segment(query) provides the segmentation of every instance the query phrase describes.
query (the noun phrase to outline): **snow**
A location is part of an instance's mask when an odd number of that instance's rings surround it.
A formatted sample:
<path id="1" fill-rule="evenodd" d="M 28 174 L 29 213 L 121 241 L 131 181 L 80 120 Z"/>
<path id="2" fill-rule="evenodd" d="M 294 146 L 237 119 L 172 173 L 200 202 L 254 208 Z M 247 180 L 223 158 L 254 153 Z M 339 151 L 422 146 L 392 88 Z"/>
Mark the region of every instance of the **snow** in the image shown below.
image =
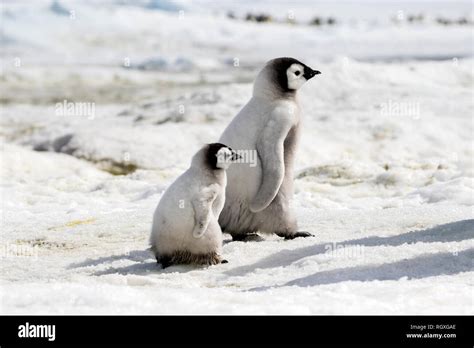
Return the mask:
<path id="1" fill-rule="evenodd" d="M 283 1 L 270 7 L 266 1 L 251 1 L 252 5 L 187 3 L 163 1 L 52 2 L 18 3 L 2 2 L 2 68 L 0 133 L 1 157 L 0 312 L 6 314 L 230 314 L 472 314 L 474 241 L 473 90 L 472 26 L 440 26 L 430 21 L 422 25 L 394 24 L 389 20 L 400 9 L 408 13 L 423 11 L 428 16 L 472 16 L 471 2 L 409 2 L 379 4 L 365 1 L 360 7 L 321 2 L 319 15 L 333 15 L 342 23 L 329 29 L 273 23 L 258 24 L 225 18 L 228 9 L 239 13 L 267 11 L 283 19 L 290 7 Z M 224 255 L 229 263 L 211 267 L 174 266 L 162 271 L 147 248 L 153 211 L 166 187 L 189 166 L 191 157 L 202 144 L 214 141 L 251 95 L 252 80 L 263 61 L 277 55 L 294 55 L 323 72 L 299 91 L 304 117 L 303 136 L 296 163 L 294 207 L 302 230 L 313 232 L 316 237 L 286 241 L 270 235 L 261 243 L 232 242 L 225 234 Z M 300 21 L 311 19 L 313 6 L 302 0 L 291 5 Z M 92 108 L 58 113 L 58 105 L 85 103 Z M 178 19 L 180 8 L 184 8 L 184 19 Z"/>

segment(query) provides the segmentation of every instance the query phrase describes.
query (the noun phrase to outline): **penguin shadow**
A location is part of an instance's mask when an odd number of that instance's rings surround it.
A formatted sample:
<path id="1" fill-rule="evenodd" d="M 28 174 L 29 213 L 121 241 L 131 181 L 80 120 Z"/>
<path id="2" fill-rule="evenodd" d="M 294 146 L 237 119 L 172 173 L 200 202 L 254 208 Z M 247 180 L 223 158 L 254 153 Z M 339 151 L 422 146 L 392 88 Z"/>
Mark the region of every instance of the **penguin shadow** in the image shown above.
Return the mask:
<path id="1" fill-rule="evenodd" d="M 68 266 L 69 269 L 102 267 L 110 265 L 107 269 L 93 272 L 92 275 L 121 274 L 144 274 L 160 268 L 156 262 L 151 262 L 152 255 L 150 251 L 145 249 L 146 250 L 135 250 L 113 255 L 94 258 L 90 258 L 80 262 L 73 263 Z M 122 267 L 115 267 L 111 265 L 117 261 L 123 261 L 125 260 L 132 261 L 134 264 Z"/>
<path id="2" fill-rule="evenodd" d="M 337 283 L 347 281 L 375 281 L 398 280 L 405 277 L 408 279 L 420 279 L 428 277 L 444 275 L 451 275 L 463 272 L 468 272 L 473 271 L 474 247 L 457 253 L 449 252 L 426 254 L 411 259 L 407 259 L 377 266 L 367 266 L 353 267 L 320 272 L 307 276 L 295 279 L 286 283 L 276 286 L 268 286 L 253 288 L 249 291 L 264 291 L 269 289 L 290 286 L 308 287 L 313 286 Z"/>
<path id="3" fill-rule="evenodd" d="M 411 279 L 420 279 L 428 277 L 444 275 L 451 275 L 463 272 L 473 271 L 474 247 L 460 252 L 445 252 L 429 254 L 425 254 L 417 257 L 377 266 L 364 266 L 320 272 L 293 280 L 279 286 L 297 286 L 304 287 L 336 283 L 346 281 L 351 281 L 398 280 L 404 277 Z"/>
<path id="4" fill-rule="evenodd" d="M 472 270 L 472 261 L 474 254 L 474 248 L 457 253 L 440 253 L 420 256 L 415 258 L 377 266 L 362 266 L 317 273 L 310 276 L 294 280 L 284 285 L 294 285 L 307 286 L 352 280 L 377 280 L 398 279 L 405 276 L 416 278 L 445 274 L 453 274 Z M 384 237 L 373 236 L 336 243 L 340 246 L 365 246 L 369 247 L 380 246 L 396 246 L 421 242 L 427 243 L 436 242 L 451 242 L 474 239 L 474 220 L 464 220 L 435 226 L 424 230 L 412 231 L 399 235 Z M 326 252 L 331 243 L 325 243 L 292 250 L 284 250 L 271 255 L 251 265 L 243 266 L 227 271 L 226 274 L 230 276 L 242 276 L 257 269 L 273 268 L 287 266 L 301 259 Z M 441 260 L 450 266 L 449 270 L 437 261 Z"/>
<path id="5" fill-rule="evenodd" d="M 68 266 L 68 269 L 91 267 L 98 267 L 110 265 L 105 270 L 93 271 L 90 275 L 99 276 L 114 274 L 129 275 L 148 275 L 156 273 L 172 273 L 176 272 L 180 273 L 184 273 L 209 267 L 210 266 L 184 265 L 173 265 L 163 269 L 161 265 L 156 262 L 152 253 L 148 248 L 144 250 L 135 250 L 125 253 L 85 260 L 81 262 L 73 263 Z M 130 265 L 116 267 L 111 264 L 116 261 L 123 261 L 125 260 L 133 261 L 134 263 Z"/>

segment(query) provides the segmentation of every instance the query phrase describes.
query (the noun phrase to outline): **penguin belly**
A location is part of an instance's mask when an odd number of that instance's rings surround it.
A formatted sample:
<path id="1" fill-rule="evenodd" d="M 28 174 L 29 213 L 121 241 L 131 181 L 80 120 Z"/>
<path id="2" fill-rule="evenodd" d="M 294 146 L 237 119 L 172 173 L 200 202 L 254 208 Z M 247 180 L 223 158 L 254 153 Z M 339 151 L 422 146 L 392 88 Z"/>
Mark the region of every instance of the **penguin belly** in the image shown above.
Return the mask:
<path id="1" fill-rule="evenodd" d="M 253 168 L 247 163 L 236 163 L 227 170 L 228 183 L 226 189 L 226 198 L 224 208 L 219 218 L 219 222 L 223 231 L 232 235 L 243 235 L 257 232 L 268 233 L 277 233 L 297 230 L 297 224 L 295 216 L 289 206 L 289 202 L 293 195 L 293 178 L 292 163 L 288 160 L 285 176 L 282 184 L 277 194 L 268 207 L 257 213 L 253 213 L 250 209 L 250 203 L 257 193 L 264 178 L 259 155 L 257 155 L 257 164 Z M 220 141 L 227 144 L 237 150 L 251 150 L 256 151 L 256 141 L 259 134 L 247 125 L 253 121 L 245 117 L 238 117 L 222 135 Z M 288 146 L 289 153 L 293 151 L 293 147 L 296 142 L 296 137 L 292 133 L 285 145 L 285 154 Z M 253 122 L 252 126 L 257 130 L 263 127 Z M 264 116 L 260 115 L 260 119 L 264 119 Z"/>
<path id="2" fill-rule="evenodd" d="M 244 235 L 259 232 L 271 234 L 272 233 L 284 233 L 297 230 L 297 223 L 293 212 L 289 206 L 289 198 L 287 192 L 280 190 L 269 206 L 260 212 L 254 213 L 249 209 L 249 198 L 245 193 L 243 189 L 239 190 L 239 185 L 235 185 L 231 190 L 226 192 L 226 201 L 223 210 L 220 215 L 219 222 L 223 231 L 232 235 Z"/>

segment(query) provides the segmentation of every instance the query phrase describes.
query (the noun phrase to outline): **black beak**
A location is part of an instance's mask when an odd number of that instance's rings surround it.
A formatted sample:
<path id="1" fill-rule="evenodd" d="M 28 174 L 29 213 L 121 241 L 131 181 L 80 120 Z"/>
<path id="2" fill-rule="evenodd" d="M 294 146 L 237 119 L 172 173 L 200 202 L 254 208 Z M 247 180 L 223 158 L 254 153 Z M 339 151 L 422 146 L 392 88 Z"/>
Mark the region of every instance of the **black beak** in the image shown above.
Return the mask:
<path id="1" fill-rule="evenodd" d="M 231 158 L 231 161 L 235 161 L 243 158 L 241 157 L 243 156 L 241 156 L 235 152 L 233 152 L 233 154 Z"/>
<path id="2" fill-rule="evenodd" d="M 303 76 L 308 80 L 312 78 L 316 75 L 321 74 L 321 72 L 317 70 L 314 70 L 308 67 L 305 67 L 304 71 L 304 75 Z"/>

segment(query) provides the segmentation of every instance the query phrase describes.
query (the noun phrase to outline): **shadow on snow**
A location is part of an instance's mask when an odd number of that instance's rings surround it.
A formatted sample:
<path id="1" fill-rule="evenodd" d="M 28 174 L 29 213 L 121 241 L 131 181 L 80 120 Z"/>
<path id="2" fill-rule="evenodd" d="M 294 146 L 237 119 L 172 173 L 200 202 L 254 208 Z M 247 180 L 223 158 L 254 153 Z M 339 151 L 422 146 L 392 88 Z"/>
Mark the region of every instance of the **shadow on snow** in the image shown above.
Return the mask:
<path id="1" fill-rule="evenodd" d="M 99 276 L 112 274 L 133 275 L 149 275 L 153 272 L 167 273 L 178 272 L 182 273 L 204 268 L 209 266 L 177 265 L 171 266 L 163 270 L 160 265 L 156 262 L 152 253 L 150 250 L 135 250 L 125 253 L 91 259 L 88 259 L 84 261 L 70 264 L 68 268 L 70 269 L 77 268 L 98 267 L 112 263 L 116 261 L 132 261 L 134 264 L 116 267 L 111 265 L 104 270 L 94 271 L 91 274 L 95 276 Z"/>
<path id="2" fill-rule="evenodd" d="M 290 286 L 296 286 L 305 287 L 336 283 L 347 281 L 375 281 L 398 280 L 404 277 L 411 279 L 419 279 L 433 276 L 444 275 L 450 275 L 473 270 L 474 249 L 470 249 L 455 253 L 450 252 L 444 253 L 436 253 L 403 260 L 391 263 L 374 266 L 361 266 L 320 272 L 292 280 L 277 287 Z M 262 291 L 273 287 L 259 287 L 251 289 L 253 291 Z"/>
<path id="3" fill-rule="evenodd" d="M 395 280 L 405 277 L 416 279 L 439 275 L 450 275 L 473 270 L 474 249 L 469 249 L 456 253 L 454 249 L 453 252 L 426 254 L 410 259 L 379 265 L 361 266 L 320 272 L 290 281 L 280 286 L 310 286 L 348 281 Z M 440 242 L 455 242 L 474 238 L 474 220 L 464 220 L 436 226 L 428 229 L 413 231 L 398 235 L 386 237 L 373 236 L 336 243 L 340 246 L 397 246 L 405 244 Z M 241 267 L 225 272 L 231 276 L 242 276 L 257 269 L 273 268 L 287 266 L 303 258 L 318 254 L 324 254 L 327 250 L 327 246 L 331 243 L 325 243 L 292 250 L 283 250 L 267 257 L 251 265 Z M 270 287 L 262 287 L 251 290 L 263 290 Z"/>
<path id="4" fill-rule="evenodd" d="M 311 286 L 349 281 L 395 280 L 405 277 L 416 279 L 439 275 L 449 275 L 473 270 L 474 248 L 455 253 L 449 252 L 444 253 L 426 254 L 413 258 L 385 264 L 353 267 L 320 272 L 290 281 L 280 286 Z M 464 220 L 436 226 L 428 229 L 413 231 L 398 235 L 385 237 L 374 236 L 340 242 L 336 245 L 343 246 L 397 246 L 405 244 L 440 242 L 454 242 L 474 238 L 474 220 Z M 161 273 L 186 272 L 206 267 L 183 265 L 173 266 L 164 270 L 154 261 L 149 261 L 153 257 L 150 250 L 135 250 L 126 253 L 93 259 L 71 264 L 69 268 L 95 267 L 119 261 L 129 260 L 136 263 L 120 267 L 111 266 L 104 270 L 94 272 L 93 275 L 124 274 L 146 275 L 157 271 Z M 243 276 L 257 269 L 273 268 L 287 266 L 298 260 L 311 256 L 325 253 L 330 242 L 301 248 L 294 250 L 283 250 L 275 253 L 253 264 L 232 269 L 224 273 L 229 276 Z M 260 287 L 251 290 L 264 290 L 270 287 Z"/>

